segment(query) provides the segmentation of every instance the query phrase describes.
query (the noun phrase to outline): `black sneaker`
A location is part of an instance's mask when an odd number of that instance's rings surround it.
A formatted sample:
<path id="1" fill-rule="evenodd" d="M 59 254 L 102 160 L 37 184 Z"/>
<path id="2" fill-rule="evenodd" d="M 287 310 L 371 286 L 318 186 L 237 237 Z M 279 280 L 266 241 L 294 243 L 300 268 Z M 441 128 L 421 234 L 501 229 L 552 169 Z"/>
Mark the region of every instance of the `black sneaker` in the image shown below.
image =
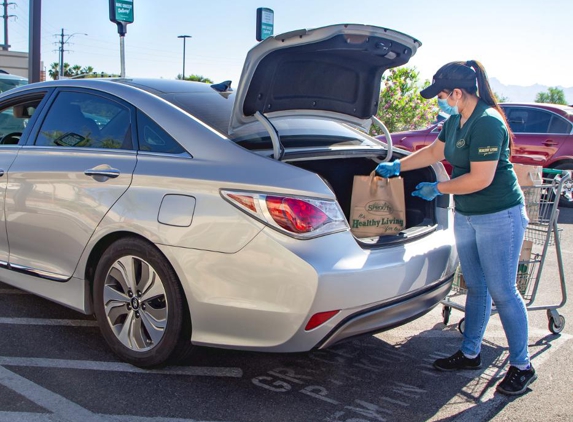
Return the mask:
<path id="1" fill-rule="evenodd" d="M 480 354 L 473 359 L 467 358 L 460 350 L 453 355 L 447 358 L 438 359 L 433 363 L 433 367 L 441 371 L 452 371 L 466 369 L 478 369 L 482 368 Z"/>
<path id="2" fill-rule="evenodd" d="M 511 365 L 505 377 L 497 386 L 497 391 L 507 395 L 519 395 L 524 393 L 529 385 L 531 383 L 537 379 L 537 375 L 532 365 L 528 370 L 521 370 Z"/>

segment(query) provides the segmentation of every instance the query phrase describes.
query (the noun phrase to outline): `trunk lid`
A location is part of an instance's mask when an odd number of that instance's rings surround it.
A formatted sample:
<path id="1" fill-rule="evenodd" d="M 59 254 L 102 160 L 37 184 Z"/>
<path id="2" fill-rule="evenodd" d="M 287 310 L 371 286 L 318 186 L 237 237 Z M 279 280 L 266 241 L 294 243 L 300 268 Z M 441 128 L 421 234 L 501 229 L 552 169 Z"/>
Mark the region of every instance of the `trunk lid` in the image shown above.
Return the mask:
<path id="1" fill-rule="evenodd" d="M 256 112 L 264 115 L 269 119 L 297 116 L 301 117 L 328 118 L 368 129 L 371 123 L 370 117 L 377 113 L 382 73 L 387 69 L 405 64 L 416 52 L 421 42 L 405 34 L 381 27 L 353 24 L 340 24 L 309 30 L 299 30 L 267 38 L 248 52 L 237 91 L 229 128 L 229 135 L 257 121 Z"/>

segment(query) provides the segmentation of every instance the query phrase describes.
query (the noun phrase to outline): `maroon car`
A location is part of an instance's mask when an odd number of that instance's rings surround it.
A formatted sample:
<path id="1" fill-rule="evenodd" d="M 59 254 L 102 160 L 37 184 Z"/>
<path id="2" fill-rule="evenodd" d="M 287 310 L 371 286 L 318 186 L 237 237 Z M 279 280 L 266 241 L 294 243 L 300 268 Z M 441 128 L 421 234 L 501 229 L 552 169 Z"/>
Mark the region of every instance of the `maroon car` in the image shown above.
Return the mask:
<path id="1" fill-rule="evenodd" d="M 504 111 L 509 124 L 514 134 L 514 146 L 512 150 L 512 162 L 523 164 L 540 165 L 544 167 L 565 170 L 573 170 L 573 107 L 553 104 L 533 103 L 502 103 L 500 105 Z M 415 151 L 433 142 L 441 129 L 442 121 L 420 130 L 391 133 L 394 146 L 411 151 Z M 572 190 L 573 186 L 569 183 L 564 189 L 560 204 L 569 207 L 573 207 L 573 197 Z M 449 163 L 444 162 L 447 172 L 451 170 Z M 383 140 L 383 136 L 378 137 Z"/>

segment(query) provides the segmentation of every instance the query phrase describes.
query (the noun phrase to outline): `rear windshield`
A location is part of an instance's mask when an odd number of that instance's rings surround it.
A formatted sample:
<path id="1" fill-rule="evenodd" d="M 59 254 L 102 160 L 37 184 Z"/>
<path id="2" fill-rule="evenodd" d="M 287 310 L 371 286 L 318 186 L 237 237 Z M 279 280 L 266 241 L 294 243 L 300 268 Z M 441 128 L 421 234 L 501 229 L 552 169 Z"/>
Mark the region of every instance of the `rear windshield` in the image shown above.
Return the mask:
<path id="1" fill-rule="evenodd" d="M 238 144 L 249 150 L 261 150 L 272 149 L 272 142 L 267 131 L 261 126 L 258 132 L 241 135 L 241 130 L 229 137 L 228 132 L 234 100 L 234 93 L 218 93 L 211 91 L 204 92 L 163 94 L 163 98 L 179 107 Z M 290 118 L 278 120 L 273 118 L 273 124 L 279 133 L 284 148 L 297 148 L 316 147 L 320 148 L 358 146 L 363 147 L 380 146 L 380 142 L 360 132 L 342 124 L 332 121 L 304 118 Z"/>
<path id="2" fill-rule="evenodd" d="M 296 148 L 317 147 L 315 148 L 379 147 L 381 142 L 357 130 L 343 124 L 327 120 L 309 119 L 289 119 L 287 120 L 278 120 L 273 123 L 279 134 L 282 145 L 286 148 Z M 272 142 L 269 135 L 266 131 L 262 130 L 256 133 L 232 139 L 238 144 L 250 150 L 255 150 L 272 149 Z"/>
<path id="3" fill-rule="evenodd" d="M 203 93 L 179 93 L 166 96 L 164 98 L 197 118 L 226 137 L 227 136 L 233 105 L 234 95 L 225 94 L 221 94 L 214 92 L 207 92 Z"/>

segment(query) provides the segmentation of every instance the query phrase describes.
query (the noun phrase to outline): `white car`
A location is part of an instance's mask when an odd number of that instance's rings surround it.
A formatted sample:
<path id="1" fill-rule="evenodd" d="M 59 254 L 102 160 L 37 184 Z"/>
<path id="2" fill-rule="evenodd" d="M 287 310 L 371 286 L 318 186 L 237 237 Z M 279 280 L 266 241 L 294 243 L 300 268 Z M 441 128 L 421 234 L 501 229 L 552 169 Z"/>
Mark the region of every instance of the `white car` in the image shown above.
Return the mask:
<path id="1" fill-rule="evenodd" d="M 16 87 L 22 86 L 27 84 L 28 82 L 26 78 L 16 75 L 10 74 L 0 69 L 0 93 Z"/>
<path id="2" fill-rule="evenodd" d="M 237 91 L 228 82 L 214 85 L 168 80 L 65 80 L 34 84 L 0 94 L 0 112 L 9 113 L 22 122 L 22 131 L 0 132 L 0 209 L 0 280 L 87 314 L 95 313 L 105 340 L 123 360 L 146 368 L 181 359 L 196 345 L 274 352 L 297 352 L 326 347 L 351 337 L 389 329 L 419 317 L 439 303 L 449 291 L 457 261 L 449 196 L 428 202 L 410 195 L 419 182 L 448 179 L 441 164 L 403 174 L 407 209 L 405 229 L 396 235 L 370 238 L 355 238 L 348 225 L 353 176 L 370 174 L 379 162 L 405 155 L 366 133 L 378 108 L 381 76 L 386 69 L 407 63 L 421 44 L 414 38 L 388 29 L 361 25 L 336 25 L 312 30 L 303 30 L 268 38 L 249 51 Z"/>

